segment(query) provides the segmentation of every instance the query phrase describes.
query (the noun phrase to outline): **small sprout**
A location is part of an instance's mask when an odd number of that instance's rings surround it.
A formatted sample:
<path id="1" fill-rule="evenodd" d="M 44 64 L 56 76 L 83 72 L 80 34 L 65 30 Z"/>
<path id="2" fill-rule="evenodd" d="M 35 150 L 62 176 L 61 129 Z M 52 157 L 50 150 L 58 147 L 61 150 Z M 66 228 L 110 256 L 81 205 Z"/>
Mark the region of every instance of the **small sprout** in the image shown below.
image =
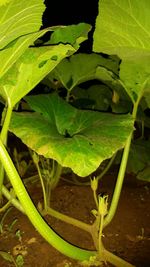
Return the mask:
<path id="1" fill-rule="evenodd" d="M 17 267 L 22 267 L 24 264 L 24 260 L 23 256 L 19 254 L 16 258 L 16 261 Z"/>
<path id="2" fill-rule="evenodd" d="M 13 257 L 9 252 L 1 251 L 0 252 L 0 256 L 5 260 L 11 262 L 13 262 Z"/>
<path id="3" fill-rule="evenodd" d="M 17 218 L 13 220 L 13 222 L 8 225 L 8 228 L 9 232 L 12 232 L 13 228 L 16 223 L 18 219 Z"/>
<path id="4" fill-rule="evenodd" d="M 94 177 L 93 178 L 92 180 L 91 178 L 91 189 L 94 191 L 96 191 L 98 187 L 98 179 Z"/>
<path id="5" fill-rule="evenodd" d="M 19 230 L 17 230 L 15 234 L 16 236 L 19 240 L 19 242 L 22 242 L 22 238 L 21 231 Z"/>

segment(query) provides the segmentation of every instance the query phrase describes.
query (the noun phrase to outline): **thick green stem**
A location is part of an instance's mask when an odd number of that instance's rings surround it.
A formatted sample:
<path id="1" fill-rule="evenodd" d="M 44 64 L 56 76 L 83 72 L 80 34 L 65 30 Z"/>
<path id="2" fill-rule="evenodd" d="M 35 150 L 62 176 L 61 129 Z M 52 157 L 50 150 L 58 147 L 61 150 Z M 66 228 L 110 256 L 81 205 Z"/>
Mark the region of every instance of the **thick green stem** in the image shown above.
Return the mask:
<path id="1" fill-rule="evenodd" d="M 12 109 L 11 105 L 8 105 L 7 110 L 5 106 L 3 113 L 2 124 L 3 124 L 0 136 L 1 136 L 1 140 L 5 146 L 7 142 L 8 131 L 11 117 L 12 113 Z M 2 197 L 2 189 L 4 178 L 4 169 L 2 164 L 0 162 L 0 200 Z"/>
<path id="2" fill-rule="evenodd" d="M 131 142 L 132 140 L 132 136 L 133 132 L 132 132 L 127 139 L 124 149 L 123 154 L 119 171 L 116 184 L 115 187 L 114 193 L 113 194 L 113 198 L 112 198 L 110 207 L 107 215 L 105 218 L 104 223 L 104 227 L 108 225 L 110 223 L 114 216 L 119 202 L 121 192 L 124 179 L 125 175 L 128 158 L 130 149 Z M 132 111 L 132 116 L 135 122 L 137 111 L 137 110 L 139 102 L 138 102 L 134 104 L 133 113 Z"/>
<path id="3" fill-rule="evenodd" d="M 26 214 L 34 226 L 37 230 L 45 239 L 49 243 L 55 248 L 62 253 L 67 256 L 77 260 L 87 260 L 92 256 L 96 254 L 96 252 L 94 251 L 90 251 L 82 249 L 80 249 L 70 244 L 64 240 L 53 231 L 47 224 L 41 216 L 35 207 L 26 190 L 12 161 L 3 144 L 1 140 L 0 141 L 0 159 L 3 165 L 12 185 L 19 200 Z"/>

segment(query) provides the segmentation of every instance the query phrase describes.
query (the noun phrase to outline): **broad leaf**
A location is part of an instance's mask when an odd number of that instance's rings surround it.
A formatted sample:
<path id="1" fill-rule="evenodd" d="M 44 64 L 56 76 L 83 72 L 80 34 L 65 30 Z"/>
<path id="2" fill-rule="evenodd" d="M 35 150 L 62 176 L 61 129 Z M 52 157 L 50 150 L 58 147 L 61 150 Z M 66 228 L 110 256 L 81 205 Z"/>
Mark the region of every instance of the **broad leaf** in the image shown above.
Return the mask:
<path id="1" fill-rule="evenodd" d="M 54 78 L 60 80 L 61 82 L 67 90 L 71 91 L 75 86 L 83 82 L 97 78 L 97 68 L 101 66 L 107 71 L 109 72 L 109 71 L 113 72 L 117 74 L 118 72 L 118 61 L 117 57 L 107 58 L 107 59 L 99 55 L 92 53 L 94 54 L 77 54 L 72 56 L 68 59 L 64 59 L 55 69 L 48 77 L 52 80 L 54 76 Z"/>
<path id="2" fill-rule="evenodd" d="M 0 94 L 4 100 L 8 102 L 13 106 L 24 96 L 38 84 L 49 72 L 55 68 L 55 67 L 62 59 L 70 54 L 75 52 L 74 48 L 68 44 L 68 45 L 59 44 L 59 45 L 28 48 L 24 53 L 12 67 L 0 80 Z"/>
<path id="3" fill-rule="evenodd" d="M 144 94 L 148 82 L 149 84 L 150 72 L 149 64 L 150 58 L 150 22 L 149 15 L 150 5 L 150 1 L 145 0 L 141 2 L 142 1 L 112 0 L 111 3 L 107 0 L 99 1 L 99 13 L 97 17 L 96 24 L 96 28 L 94 34 L 93 50 L 96 52 L 101 52 L 110 54 L 114 54 L 120 57 L 122 60 L 120 67 L 120 78 L 127 93 L 131 99 L 133 103 L 139 100 Z"/>
<path id="4" fill-rule="evenodd" d="M 127 138 L 133 130 L 133 122 L 130 115 L 114 115 L 107 113 L 103 113 L 91 111 L 82 111 L 73 107 L 56 95 L 46 95 L 28 96 L 26 99 L 32 109 L 36 111 L 35 113 L 14 113 L 11 121 L 10 130 L 21 139 L 28 146 L 39 154 L 49 158 L 53 158 L 60 164 L 65 167 L 69 167 L 77 174 L 84 177 L 96 170 L 103 160 L 111 157 L 116 151 L 124 146 Z"/>
<path id="5" fill-rule="evenodd" d="M 44 1 L 42 0 L 32 0 L 28 1 L 24 0 L 12 0 L 7 2 L 7 4 L 0 6 L 0 49 L 2 49 L 11 42 L 17 38 L 24 35 L 38 31 L 42 24 L 42 15 L 45 9 Z"/>
<path id="6" fill-rule="evenodd" d="M 99 3 L 99 13 L 96 20 L 96 26 L 94 34 L 94 38 L 93 49 L 96 52 L 102 52 L 108 54 L 113 54 L 118 55 L 122 59 L 140 56 L 150 56 L 150 22 L 149 15 L 150 5 L 150 1 L 146 0 L 140 1 L 116 0 L 108 1 L 110 0 L 100 0 Z"/>

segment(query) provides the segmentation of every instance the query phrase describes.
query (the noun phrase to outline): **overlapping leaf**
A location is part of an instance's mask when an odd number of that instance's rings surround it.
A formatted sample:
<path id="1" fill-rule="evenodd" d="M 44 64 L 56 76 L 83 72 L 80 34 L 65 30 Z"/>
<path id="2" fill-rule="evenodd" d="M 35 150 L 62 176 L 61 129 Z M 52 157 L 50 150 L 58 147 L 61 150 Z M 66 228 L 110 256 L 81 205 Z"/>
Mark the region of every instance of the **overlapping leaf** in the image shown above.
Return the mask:
<path id="1" fill-rule="evenodd" d="M 38 31 L 42 24 L 42 15 L 45 9 L 44 1 L 42 0 L 32 0 L 28 1 L 24 0 L 12 0 L 7 2 L 7 4 L 0 6 L 0 49 L 2 49 L 11 42 L 17 38 L 26 34 L 32 33 Z"/>
<path id="2" fill-rule="evenodd" d="M 138 102 L 147 90 L 149 92 L 150 67 L 149 69 L 150 55 L 150 22 L 149 15 L 150 5 L 150 1 L 145 0 L 141 2 L 142 1 L 114 0 L 110 1 L 106 0 L 101 0 L 103 1 L 99 1 L 99 13 L 97 17 L 96 24 L 96 28 L 94 33 L 94 37 L 93 48 L 95 52 L 101 52 L 109 54 L 114 54 L 119 56 L 122 60 L 120 67 L 120 78 L 123 85 L 126 91 L 134 104 L 137 100 Z"/>
<path id="3" fill-rule="evenodd" d="M 116 151 L 124 146 L 127 138 L 133 129 L 133 122 L 130 115 L 116 115 L 99 113 L 99 112 L 79 110 L 71 106 L 56 95 L 42 95 L 26 97 L 26 99 L 32 109 L 36 111 L 35 113 L 14 113 L 11 121 L 10 130 L 20 138 L 25 144 L 38 153 L 46 157 L 55 159 L 60 164 L 65 167 L 69 167 L 77 174 L 84 177 L 96 170 L 101 162 L 107 158 L 111 157 Z"/>
<path id="4" fill-rule="evenodd" d="M 71 56 L 69 59 L 64 59 L 56 68 L 53 73 L 52 72 L 49 76 L 49 80 L 53 78 L 53 76 L 62 82 L 62 83 L 66 89 L 71 91 L 75 86 L 83 82 L 94 79 L 98 78 L 97 73 L 97 68 L 101 66 L 104 68 L 106 72 L 109 71 L 116 73 L 118 73 L 118 62 L 117 57 L 107 58 L 107 59 L 99 55 L 92 53 L 94 54 L 80 54 L 82 53 Z"/>
<path id="5" fill-rule="evenodd" d="M 24 96 L 31 90 L 59 63 L 62 59 L 70 54 L 75 52 L 74 48 L 68 44 L 68 45 L 59 44 L 59 45 L 32 48 L 28 48 L 24 53 L 12 67 L 0 80 L 0 94 L 4 100 L 8 102 L 13 106 Z"/>

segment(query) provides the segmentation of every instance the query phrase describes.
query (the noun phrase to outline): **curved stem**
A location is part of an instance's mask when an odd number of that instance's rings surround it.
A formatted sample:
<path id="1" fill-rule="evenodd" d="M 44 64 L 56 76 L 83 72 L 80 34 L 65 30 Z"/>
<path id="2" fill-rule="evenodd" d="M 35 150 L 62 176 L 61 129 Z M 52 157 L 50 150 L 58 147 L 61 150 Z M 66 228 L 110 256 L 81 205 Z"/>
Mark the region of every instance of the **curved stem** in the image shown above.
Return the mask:
<path id="1" fill-rule="evenodd" d="M 106 164 L 106 168 L 105 166 L 104 169 L 102 171 L 96 178 L 99 180 L 105 175 L 110 168 L 115 158 L 117 153 L 115 153 L 109 161 L 107 165 Z"/>
<path id="2" fill-rule="evenodd" d="M 105 218 L 104 223 L 104 227 L 108 225 L 110 223 L 114 216 L 117 208 L 121 192 L 124 179 L 125 175 L 128 158 L 130 150 L 130 147 L 132 139 L 133 132 L 132 132 L 127 139 L 124 149 L 123 154 L 119 171 L 116 184 L 115 186 L 115 190 L 114 191 L 113 196 L 109 210 L 107 215 Z M 139 101 L 137 101 L 134 105 L 133 109 L 132 116 L 135 122 L 138 107 Z"/>
<path id="3" fill-rule="evenodd" d="M 0 141 L 0 159 L 3 165 L 12 185 L 19 200 L 25 212 L 29 219 L 37 230 L 45 239 L 49 243 L 55 248 L 62 253 L 67 256 L 77 260 L 87 260 L 92 256 L 96 254 L 96 252 L 94 251 L 90 251 L 82 249 L 81 249 L 70 244 L 64 240 L 53 231 L 47 224 L 41 216 L 35 207 L 26 190 L 12 161 L 1 140 Z"/>
<path id="4" fill-rule="evenodd" d="M 38 159 L 37 162 L 35 159 L 35 162 L 34 162 L 36 166 L 40 180 L 41 185 L 43 194 L 44 204 L 44 209 L 46 209 L 48 205 L 47 200 L 45 186 L 43 180 L 43 179 L 39 165 Z"/>
<path id="5" fill-rule="evenodd" d="M 115 187 L 114 194 L 113 192 L 113 197 L 111 201 L 111 203 L 107 216 L 105 218 L 104 223 L 104 227 L 108 225 L 110 223 L 114 216 L 117 208 L 121 192 L 124 179 L 127 163 L 130 147 L 131 142 L 132 138 L 132 133 L 131 133 L 126 142 L 126 143 L 123 154 L 119 171 L 116 184 Z"/>

